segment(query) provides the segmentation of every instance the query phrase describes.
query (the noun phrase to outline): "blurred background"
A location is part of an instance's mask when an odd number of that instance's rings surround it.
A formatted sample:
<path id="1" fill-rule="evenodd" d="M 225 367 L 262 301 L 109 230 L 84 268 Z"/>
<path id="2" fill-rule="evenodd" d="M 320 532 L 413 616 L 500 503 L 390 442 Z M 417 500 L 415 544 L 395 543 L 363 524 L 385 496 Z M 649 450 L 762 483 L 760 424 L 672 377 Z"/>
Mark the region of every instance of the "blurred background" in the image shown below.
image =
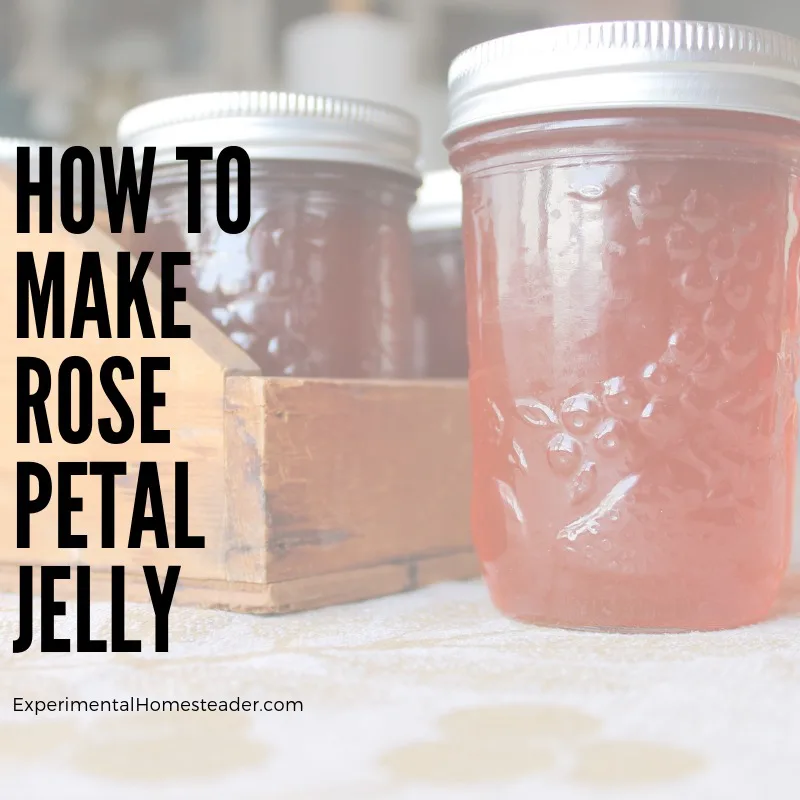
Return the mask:
<path id="1" fill-rule="evenodd" d="M 800 3 L 793 0 L 547 0 L 0 0 L 0 135 L 37 137 L 93 144 L 111 143 L 120 113 L 141 101 L 185 92 L 226 89 L 283 89 L 326 92 L 391 101 L 416 113 L 423 122 L 425 166 L 432 170 L 446 165 L 446 158 L 439 141 L 446 122 L 445 84 L 448 65 L 457 52 L 480 41 L 521 30 L 564 23 L 619 18 L 682 18 L 755 24 L 800 36 Z"/>

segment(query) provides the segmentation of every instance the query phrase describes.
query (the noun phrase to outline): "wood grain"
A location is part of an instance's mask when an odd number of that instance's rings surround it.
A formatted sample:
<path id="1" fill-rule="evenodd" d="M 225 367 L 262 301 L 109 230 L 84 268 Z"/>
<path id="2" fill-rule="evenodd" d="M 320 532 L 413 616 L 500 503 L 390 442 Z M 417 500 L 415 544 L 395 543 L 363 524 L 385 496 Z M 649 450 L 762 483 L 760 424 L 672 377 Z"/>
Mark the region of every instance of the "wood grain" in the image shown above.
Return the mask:
<path id="1" fill-rule="evenodd" d="M 443 580 L 468 578 L 478 574 L 469 535 L 470 440 L 466 384 L 462 382 L 404 382 L 286 379 L 261 376 L 252 360 L 199 312 L 179 303 L 175 322 L 192 326 L 191 340 L 146 339 L 135 323 L 130 340 L 101 339 L 91 323 L 82 339 L 16 339 L 16 292 L 0 295 L 0 512 L 8 520 L 16 519 L 16 461 L 27 460 L 42 462 L 54 473 L 58 461 L 127 461 L 131 471 L 116 483 L 117 548 L 100 547 L 100 481 L 95 477 L 73 479 L 74 492 L 84 498 L 84 511 L 73 514 L 73 531 L 89 535 L 89 549 L 66 551 L 57 549 L 56 503 L 33 518 L 31 549 L 17 550 L 13 524 L 0 531 L 0 572 L 2 587 L 16 589 L 19 564 L 90 564 L 98 587 L 106 585 L 111 564 L 130 568 L 132 592 L 147 600 L 140 566 L 182 566 L 177 602 L 260 612 L 279 613 L 384 595 Z M 157 377 L 156 389 L 167 394 L 167 407 L 156 411 L 156 426 L 172 431 L 169 445 L 142 445 L 137 438 L 122 446 L 105 444 L 95 432 L 85 445 L 66 445 L 54 431 L 54 444 L 16 443 L 16 358 L 25 354 L 44 358 L 54 371 L 67 356 L 83 355 L 97 372 L 105 358 L 123 354 L 137 367 L 142 356 L 169 356 L 173 369 Z M 17 234 L 14 190 L 0 178 L 0 262 L 15 275 L 17 251 L 33 251 L 41 275 L 49 251 L 66 253 L 68 310 L 73 306 L 83 251 L 100 252 L 113 329 L 116 325 L 116 244 L 99 230 L 75 238 L 60 229 L 51 234 Z M 141 550 L 126 548 L 138 463 L 158 462 L 166 510 L 174 503 L 173 464 L 189 462 L 189 533 L 206 537 L 205 550 L 160 550 L 146 537 Z M 145 282 L 156 331 L 160 325 L 160 283 L 150 275 Z M 94 418 L 116 415 L 98 384 L 93 390 Z M 141 394 L 138 376 L 123 391 L 131 403 Z M 53 395 L 47 405 L 52 427 L 57 413 Z"/>
<path id="2" fill-rule="evenodd" d="M 227 388 L 259 385 L 265 417 L 263 452 L 263 480 L 267 509 L 267 580 L 277 581 L 383 563 L 400 558 L 431 557 L 469 546 L 469 493 L 471 462 L 467 396 L 463 382 L 384 382 L 281 380 L 232 376 L 227 381 Z"/>

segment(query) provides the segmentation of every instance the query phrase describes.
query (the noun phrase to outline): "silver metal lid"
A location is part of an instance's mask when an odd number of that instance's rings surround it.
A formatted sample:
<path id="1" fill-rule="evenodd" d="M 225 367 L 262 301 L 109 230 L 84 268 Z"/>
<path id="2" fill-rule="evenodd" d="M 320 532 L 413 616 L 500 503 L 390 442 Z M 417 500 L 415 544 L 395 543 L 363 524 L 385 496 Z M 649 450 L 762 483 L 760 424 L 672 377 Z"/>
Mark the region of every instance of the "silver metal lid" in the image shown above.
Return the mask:
<path id="1" fill-rule="evenodd" d="M 144 146 L 156 146 L 156 165 L 174 163 L 176 146 L 210 146 L 216 149 L 232 145 L 242 146 L 253 159 L 326 161 L 373 166 L 419 177 L 416 167 L 420 146 L 419 125 L 414 117 L 394 108 L 361 101 L 282 92 L 249 92 L 244 91 L 196 94 L 158 100 L 132 109 L 123 116 L 118 127 L 118 141 L 121 146 L 131 146 L 140 152 Z"/>
<path id="2" fill-rule="evenodd" d="M 800 120 L 800 41 L 774 32 L 736 25 L 680 21 L 624 21 L 573 25 L 533 31 L 500 38 L 469 49 L 456 58 L 450 68 L 450 127 L 445 140 L 469 126 L 532 115 L 580 110 L 673 108 L 727 110 Z"/>
<path id="3" fill-rule="evenodd" d="M 425 174 L 416 205 L 412 209 L 409 220 L 412 230 L 420 232 L 425 231 L 439 231 L 460 229 L 462 224 L 462 188 L 460 175 L 453 170 L 443 170 Z"/>

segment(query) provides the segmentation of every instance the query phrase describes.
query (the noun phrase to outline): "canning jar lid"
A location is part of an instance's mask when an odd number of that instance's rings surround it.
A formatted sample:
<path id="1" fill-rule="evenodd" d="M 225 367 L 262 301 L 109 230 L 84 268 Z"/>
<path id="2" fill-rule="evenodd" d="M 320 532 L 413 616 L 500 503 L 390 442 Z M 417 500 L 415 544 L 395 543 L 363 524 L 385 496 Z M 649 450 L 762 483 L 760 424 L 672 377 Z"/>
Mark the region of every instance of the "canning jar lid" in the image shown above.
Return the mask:
<path id="1" fill-rule="evenodd" d="M 502 37 L 468 49 L 455 59 L 449 72 L 450 122 L 446 142 L 457 132 L 475 125 L 539 114 L 579 111 L 638 109 L 695 109 L 739 111 L 800 121 L 800 41 L 775 32 L 736 25 L 683 21 L 618 21 L 561 26 Z"/>
<path id="2" fill-rule="evenodd" d="M 153 101 L 130 110 L 121 119 L 118 128 L 118 144 L 135 148 L 140 158 L 144 146 L 156 146 L 156 165 L 174 163 L 176 146 L 211 146 L 216 150 L 233 145 L 243 147 L 252 159 L 322 161 L 372 166 L 399 172 L 418 178 L 416 166 L 420 147 L 419 125 L 413 116 L 392 107 L 363 101 L 284 92 L 237 91 L 194 94 Z"/>
<path id="3" fill-rule="evenodd" d="M 453 170 L 442 170 L 425 174 L 416 205 L 412 209 L 410 216 L 410 227 L 415 231 L 441 231 L 459 229 L 462 224 L 462 189 L 460 175 Z"/>

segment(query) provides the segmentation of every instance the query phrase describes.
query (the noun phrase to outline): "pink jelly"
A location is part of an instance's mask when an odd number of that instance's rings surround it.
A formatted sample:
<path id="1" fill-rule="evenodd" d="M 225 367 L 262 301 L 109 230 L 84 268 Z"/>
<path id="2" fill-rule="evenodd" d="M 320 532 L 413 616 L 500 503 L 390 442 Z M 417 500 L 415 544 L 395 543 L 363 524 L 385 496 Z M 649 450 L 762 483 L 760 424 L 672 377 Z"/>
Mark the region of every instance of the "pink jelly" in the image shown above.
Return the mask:
<path id="1" fill-rule="evenodd" d="M 475 542 L 494 601 L 507 614 L 527 621 L 581 628 L 652 630 L 718 629 L 756 622 L 770 614 L 786 567 L 790 545 L 791 493 L 796 446 L 795 355 L 797 324 L 800 73 L 766 64 L 757 76 L 782 81 L 784 100 L 740 92 L 735 109 L 724 91 L 701 93 L 694 107 L 676 107 L 668 70 L 657 58 L 666 50 L 714 88 L 719 63 L 759 60 L 733 28 L 695 23 L 616 23 L 526 34 L 528 53 L 549 46 L 582 53 L 594 42 L 611 65 L 649 56 L 664 75 L 660 92 L 640 95 L 620 84 L 586 95 L 566 78 L 547 105 L 548 67 L 527 80 L 541 89 L 517 100 L 516 112 L 501 95 L 500 62 L 520 87 L 526 62 L 518 41 L 466 54 L 453 70 L 455 128 L 448 138 L 453 165 L 462 173 L 474 454 L 473 521 Z M 757 33 L 752 45 L 765 58 L 790 60 L 800 46 L 776 35 Z M 688 35 L 702 30 L 724 45 L 694 65 Z M 483 118 L 475 111 L 481 68 L 487 72 Z M 467 83 L 472 87 L 471 121 L 458 123 Z"/>

